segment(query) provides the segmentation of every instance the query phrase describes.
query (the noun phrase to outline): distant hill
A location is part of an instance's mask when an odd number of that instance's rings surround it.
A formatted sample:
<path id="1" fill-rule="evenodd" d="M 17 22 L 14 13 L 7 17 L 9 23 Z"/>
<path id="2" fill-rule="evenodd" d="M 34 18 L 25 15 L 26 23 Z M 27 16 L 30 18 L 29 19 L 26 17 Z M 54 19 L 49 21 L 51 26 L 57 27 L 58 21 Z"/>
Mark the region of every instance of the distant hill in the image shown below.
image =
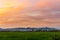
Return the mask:
<path id="1" fill-rule="evenodd" d="M 60 31 L 59 29 L 53 28 L 44 27 L 40 28 L 8 28 L 4 29 L 0 28 L 0 31 Z"/>

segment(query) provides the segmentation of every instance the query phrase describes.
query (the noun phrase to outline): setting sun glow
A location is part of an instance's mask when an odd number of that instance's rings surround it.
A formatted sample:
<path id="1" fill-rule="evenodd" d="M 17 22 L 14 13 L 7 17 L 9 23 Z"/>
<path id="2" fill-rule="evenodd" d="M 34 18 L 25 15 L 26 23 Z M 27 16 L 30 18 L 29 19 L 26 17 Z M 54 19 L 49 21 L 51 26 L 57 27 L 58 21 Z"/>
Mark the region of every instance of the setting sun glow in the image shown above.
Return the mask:
<path id="1" fill-rule="evenodd" d="M 13 2 L 13 4 L 10 2 L 2 0 L 3 1 L 0 0 L 0 15 L 2 12 L 2 14 L 9 11 L 12 6 L 13 8 L 14 4 Z"/>
<path id="2" fill-rule="evenodd" d="M 16 10 L 17 12 L 19 6 L 21 9 L 23 7 L 23 3 L 22 3 L 18 1 L 16 3 L 16 0 L 15 1 L 9 0 L 0 0 L 0 14 L 2 14 L 8 12 L 12 10 Z"/>

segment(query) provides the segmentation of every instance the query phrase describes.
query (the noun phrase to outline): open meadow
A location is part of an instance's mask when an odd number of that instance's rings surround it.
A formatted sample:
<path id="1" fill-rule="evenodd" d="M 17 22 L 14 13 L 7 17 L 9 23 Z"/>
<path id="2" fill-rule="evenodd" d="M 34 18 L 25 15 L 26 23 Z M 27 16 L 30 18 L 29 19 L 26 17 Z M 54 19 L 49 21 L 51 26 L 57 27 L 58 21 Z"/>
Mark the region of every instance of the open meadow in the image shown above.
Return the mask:
<path id="1" fill-rule="evenodd" d="M 0 40 L 60 40 L 60 32 L 0 32 Z"/>

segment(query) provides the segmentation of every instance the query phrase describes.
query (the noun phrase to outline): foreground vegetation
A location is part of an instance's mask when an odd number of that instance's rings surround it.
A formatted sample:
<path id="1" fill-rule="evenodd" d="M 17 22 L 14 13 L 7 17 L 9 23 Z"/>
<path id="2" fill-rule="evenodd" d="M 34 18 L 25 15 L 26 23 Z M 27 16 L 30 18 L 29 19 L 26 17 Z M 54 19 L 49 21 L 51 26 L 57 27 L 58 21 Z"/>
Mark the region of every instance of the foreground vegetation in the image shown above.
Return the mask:
<path id="1" fill-rule="evenodd" d="M 60 40 L 60 32 L 0 32 L 0 40 Z"/>

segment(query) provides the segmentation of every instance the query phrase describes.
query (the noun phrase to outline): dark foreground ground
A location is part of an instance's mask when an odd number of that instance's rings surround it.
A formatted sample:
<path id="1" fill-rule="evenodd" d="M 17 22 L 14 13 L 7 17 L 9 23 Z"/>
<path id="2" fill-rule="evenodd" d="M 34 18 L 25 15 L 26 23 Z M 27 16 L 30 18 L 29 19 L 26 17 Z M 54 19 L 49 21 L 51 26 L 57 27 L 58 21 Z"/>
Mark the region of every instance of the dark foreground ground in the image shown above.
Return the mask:
<path id="1" fill-rule="evenodd" d="M 60 32 L 0 32 L 0 40 L 60 40 Z"/>

